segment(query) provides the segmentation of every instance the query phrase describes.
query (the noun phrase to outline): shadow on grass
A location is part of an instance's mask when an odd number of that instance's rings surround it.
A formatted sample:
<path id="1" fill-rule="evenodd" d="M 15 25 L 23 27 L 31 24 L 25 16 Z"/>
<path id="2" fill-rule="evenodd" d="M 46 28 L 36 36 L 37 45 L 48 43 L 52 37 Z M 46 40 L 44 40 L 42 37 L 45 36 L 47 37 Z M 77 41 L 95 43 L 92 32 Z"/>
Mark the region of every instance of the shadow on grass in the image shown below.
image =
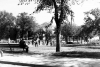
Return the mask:
<path id="1" fill-rule="evenodd" d="M 3 50 L 4 53 L 15 54 L 16 55 L 17 54 L 21 55 L 19 54 L 28 55 L 40 55 L 44 53 L 34 52 L 28 52 L 28 53 L 24 51 L 25 52 L 21 51 L 12 51 L 8 50 L 10 51 Z"/>
<path id="2" fill-rule="evenodd" d="M 3 50 L 4 53 L 15 54 L 22 54 L 24 52 L 22 51 L 15 51 L 7 50 Z"/>
<path id="3" fill-rule="evenodd" d="M 44 65 L 32 64 L 23 63 L 15 62 L 4 61 L 0 61 L 0 63 L 5 64 L 15 65 L 22 66 L 35 67 L 59 67 L 57 66 L 50 66 Z"/>
<path id="4" fill-rule="evenodd" d="M 72 51 L 68 52 L 61 52 L 53 53 L 52 56 L 61 57 L 66 57 L 79 58 L 89 58 L 100 59 L 100 52 L 87 52 L 75 51 Z"/>

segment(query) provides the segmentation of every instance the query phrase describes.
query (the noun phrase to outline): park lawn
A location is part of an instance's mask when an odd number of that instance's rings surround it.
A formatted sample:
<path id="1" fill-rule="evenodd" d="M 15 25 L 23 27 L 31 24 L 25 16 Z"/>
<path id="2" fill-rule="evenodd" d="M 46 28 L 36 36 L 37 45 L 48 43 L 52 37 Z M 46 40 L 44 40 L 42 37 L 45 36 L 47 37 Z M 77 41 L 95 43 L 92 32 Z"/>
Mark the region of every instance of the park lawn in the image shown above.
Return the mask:
<path id="1" fill-rule="evenodd" d="M 73 52 L 77 53 L 81 52 L 82 54 L 82 52 L 93 53 L 99 53 L 100 51 L 100 46 L 75 46 L 71 47 L 61 47 L 61 52 L 57 52 L 58 53 L 60 54 L 61 53 L 63 56 L 65 52 L 66 53 L 70 52 L 75 53 Z M 31 53 L 35 54 L 33 53 L 44 54 L 50 54 L 55 53 L 56 54 L 56 47 L 52 46 L 46 46 L 44 45 L 36 47 L 34 45 L 30 45 L 29 48 L 29 53 L 33 54 Z M 22 49 L 16 48 L 15 48 L 13 52 L 11 52 L 9 48 L 4 49 L 6 48 L 2 49 L 5 51 L 3 52 L 9 53 L 21 53 L 24 51 Z M 24 53 L 25 53 L 26 52 L 24 52 Z M 67 57 L 67 56 L 66 55 L 66 57 Z"/>
<path id="2" fill-rule="evenodd" d="M 40 65 L 45 65 L 41 67 L 54 66 L 55 67 L 55 65 L 57 65 L 61 67 L 72 67 L 69 65 L 73 65 L 71 66 L 75 67 L 75 65 L 82 65 L 79 67 L 91 67 L 88 65 L 92 65 L 92 67 L 100 67 L 100 58 L 99 60 L 100 56 L 100 49 L 96 49 L 79 46 L 69 47 L 61 47 L 61 52 L 57 52 L 57 54 L 55 51 L 56 47 L 47 46 L 43 46 L 35 47 L 31 45 L 30 46 L 29 53 L 22 52 L 21 49 L 15 49 L 14 52 L 12 52 L 8 49 L 5 49 L 8 51 L 4 51 L 4 57 L 1 57 L 0 59 L 0 63 L 1 61 L 0 65 L 4 65 L 2 66 L 1 67 L 5 66 L 3 67 L 7 66 L 5 67 L 28 67 L 30 66 L 22 66 L 23 62 L 24 64 L 24 65 L 28 64 L 26 65 L 33 64 L 34 66 L 34 63 L 36 67 L 38 67 L 39 64 Z M 10 64 L 3 64 L 4 62 L 3 61 L 7 62 L 8 63 L 12 63 Z M 22 63 L 18 65 L 16 63 Z M 11 64 L 13 63 L 16 65 Z M 70 66 L 65 66 L 68 65 Z M 82 66 L 85 65 L 87 66 Z M 98 63 L 97 61 L 98 59 Z M 40 67 L 42 66 L 39 66 Z"/>

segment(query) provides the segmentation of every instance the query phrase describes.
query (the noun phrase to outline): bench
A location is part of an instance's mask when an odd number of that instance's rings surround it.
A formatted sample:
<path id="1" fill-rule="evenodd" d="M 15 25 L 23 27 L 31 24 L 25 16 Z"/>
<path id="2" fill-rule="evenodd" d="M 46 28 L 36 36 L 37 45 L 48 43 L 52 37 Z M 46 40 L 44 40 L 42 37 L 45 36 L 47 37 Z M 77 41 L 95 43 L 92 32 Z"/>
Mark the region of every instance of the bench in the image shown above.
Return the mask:
<path id="1" fill-rule="evenodd" d="M 11 52 L 12 50 L 13 52 L 14 48 L 19 48 L 23 49 L 24 52 L 24 49 L 27 51 L 25 52 L 28 52 L 28 48 L 23 48 L 20 47 L 18 43 L 9 43 L 11 44 L 7 43 L 2 43 L 1 45 L 0 43 L 0 48 L 10 48 Z M 2 56 L 3 51 L 2 53 L 2 50 L 0 52 Z"/>

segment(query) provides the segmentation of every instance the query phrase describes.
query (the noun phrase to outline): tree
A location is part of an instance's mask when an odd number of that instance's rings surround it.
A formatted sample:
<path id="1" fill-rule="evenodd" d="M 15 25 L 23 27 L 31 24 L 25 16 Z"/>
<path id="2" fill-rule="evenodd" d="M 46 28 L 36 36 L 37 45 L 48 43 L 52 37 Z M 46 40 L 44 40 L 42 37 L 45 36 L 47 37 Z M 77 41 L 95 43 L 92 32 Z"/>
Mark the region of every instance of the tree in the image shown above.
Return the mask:
<path id="1" fill-rule="evenodd" d="M 99 40 L 100 38 L 100 9 L 96 8 L 94 10 L 93 8 L 90 12 L 90 14 L 92 14 L 95 18 L 95 20 L 93 20 L 92 26 L 95 30 L 99 36 Z"/>
<path id="2" fill-rule="evenodd" d="M 35 27 L 35 22 L 33 17 L 29 16 L 28 15 L 28 14 L 24 12 L 25 13 L 20 13 L 18 17 L 17 18 L 17 25 L 20 29 L 20 37 L 23 38 L 26 36 L 27 37 L 30 31 L 34 31 Z"/>
<path id="3" fill-rule="evenodd" d="M 95 18 L 95 20 L 92 18 L 90 17 L 93 16 L 91 17 L 96 16 L 97 19 L 99 14 L 97 12 L 98 10 L 94 10 L 92 9 L 91 11 L 85 12 L 86 16 L 84 19 L 85 23 L 85 24 L 81 26 L 80 31 L 77 35 L 78 36 L 82 37 L 80 38 L 85 38 L 86 42 L 88 39 L 89 38 L 94 37 L 92 36 L 96 34 L 96 30 L 97 28 L 95 27 L 99 25 L 96 25 L 97 21 Z M 95 12 L 95 11 L 96 11 L 96 12 Z"/>
<path id="4" fill-rule="evenodd" d="M 11 31 L 9 30 L 13 28 L 15 21 L 16 18 L 11 14 L 13 13 L 9 13 L 5 11 L 1 11 L 0 14 L 0 39 L 4 38 L 8 39 L 6 38 L 10 38 L 11 35 L 10 34 Z"/>
<path id="5" fill-rule="evenodd" d="M 63 24 L 61 27 L 61 36 L 62 34 L 66 42 L 66 45 L 68 41 L 68 37 L 71 36 L 72 36 L 73 32 L 72 33 L 72 28 L 70 24 L 66 23 L 67 24 Z"/>
<path id="6" fill-rule="evenodd" d="M 15 39 L 19 38 L 19 27 L 18 29 L 16 25 L 14 25 L 14 26 L 10 28 L 10 39 L 13 40 L 17 40 Z"/>
<path id="7" fill-rule="evenodd" d="M 62 22 L 66 19 L 68 15 L 71 15 L 72 17 L 73 12 L 72 11 L 69 7 L 68 1 L 71 1 L 69 0 L 27 0 L 27 2 L 23 0 L 20 1 L 21 4 L 26 3 L 24 4 L 29 4 L 29 2 L 33 1 L 38 2 L 39 5 L 37 7 L 36 12 L 39 11 L 48 9 L 49 10 L 55 9 L 54 10 L 54 18 L 56 25 L 56 33 L 57 31 L 56 36 L 56 52 L 59 52 L 60 51 L 60 47 L 59 38 L 60 30 Z M 75 1 L 77 0 L 73 0 Z"/>
<path id="8" fill-rule="evenodd" d="M 88 31 L 88 33 L 93 33 L 95 35 L 100 33 L 100 9 L 96 8 L 91 10 L 87 12 L 84 13 L 87 15 L 84 19 L 85 21 L 85 26 L 87 27 Z M 91 15 L 93 16 L 91 17 L 90 14 Z M 94 18 L 95 19 L 91 18 L 94 17 Z"/>

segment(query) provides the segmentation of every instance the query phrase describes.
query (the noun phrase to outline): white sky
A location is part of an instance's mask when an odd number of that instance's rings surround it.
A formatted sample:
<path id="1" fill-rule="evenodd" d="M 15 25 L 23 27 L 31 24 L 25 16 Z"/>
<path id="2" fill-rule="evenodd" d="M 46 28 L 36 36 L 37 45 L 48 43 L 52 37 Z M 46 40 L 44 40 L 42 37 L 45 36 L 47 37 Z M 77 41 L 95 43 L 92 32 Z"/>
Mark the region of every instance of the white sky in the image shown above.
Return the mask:
<path id="1" fill-rule="evenodd" d="M 19 3 L 19 0 L 0 0 L 0 11 L 5 10 L 8 12 L 14 13 L 13 14 L 14 16 L 18 15 L 18 13 L 24 12 L 28 12 L 29 14 L 33 12 L 35 10 L 36 4 L 35 6 L 32 2 L 30 5 L 22 5 L 18 6 L 17 4 Z M 84 17 L 84 13 L 82 12 L 88 11 L 94 8 L 100 8 L 100 0 L 87 0 L 89 1 L 85 1 L 83 4 L 77 5 L 73 5 L 72 8 L 73 12 L 74 10 L 75 16 L 74 23 L 77 25 L 81 25 L 85 22 L 83 21 Z M 37 14 L 34 14 L 35 18 L 36 18 L 36 22 L 40 24 L 44 23 L 45 22 L 49 22 L 51 20 L 52 14 L 48 13 L 47 14 L 45 10 L 44 12 L 41 12 Z"/>

